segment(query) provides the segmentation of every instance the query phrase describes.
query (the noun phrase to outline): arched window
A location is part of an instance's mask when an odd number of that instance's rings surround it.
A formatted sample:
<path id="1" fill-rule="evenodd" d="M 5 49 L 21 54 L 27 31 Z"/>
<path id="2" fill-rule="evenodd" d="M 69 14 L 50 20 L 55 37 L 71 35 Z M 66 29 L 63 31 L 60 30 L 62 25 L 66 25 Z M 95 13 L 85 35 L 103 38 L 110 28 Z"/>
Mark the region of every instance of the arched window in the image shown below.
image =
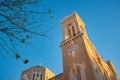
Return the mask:
<path id="1" fill-rule="evenodd" d="M 69 36 L 70 38 L 71 36 L 71 32 L 70 28 L 68 28 L 68 32 L 67 32 Z"/>
<path id="2" fill-rule="evenodd" d="M 105 71 L 104 74 L 105 80 L 108 80 L 107 73 Z"/>
<path id="3" fill-rule="evenodd" d="M 43 75 L 41 73 L 40 78 L 40 80 L 43 80 Z"/>
<path id="4" fill-rule="evenodd" d="M 35 80 L 35 74 L 33 74 L 33 79 L 31 80 Z"/>
<path id="5" fill-rule="evenodd" d="M 81 64 L 77 64 L 71 68 L 70 73 L 70 80 L 87 80 L 86 77 L 86 76 L 83 65 Z"/>
<path id="6" fill-rule="evenodd" d="M 76 78 L 76 80 L 81 80 L 81 75 L 79 69 L 77 69 Z"/>
<path id="7" fill-rule="evenodd" d="M 102 77 L 101 73 L 98 67 L 94 64 L 94 70 L 95 68 L 94 72 L 95 71 L 96 80 L 103 80 Z"/>

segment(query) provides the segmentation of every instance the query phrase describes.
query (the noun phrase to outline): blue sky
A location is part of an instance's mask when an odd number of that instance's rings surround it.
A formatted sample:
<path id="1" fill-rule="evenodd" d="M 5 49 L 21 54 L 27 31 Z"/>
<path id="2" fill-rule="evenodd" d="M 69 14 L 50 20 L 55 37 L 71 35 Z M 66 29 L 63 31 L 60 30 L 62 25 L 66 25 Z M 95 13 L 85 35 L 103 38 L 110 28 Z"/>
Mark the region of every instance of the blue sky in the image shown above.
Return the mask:
<path id="1" fill-rule="evenodd" d="M 56 74 L 58 74 L 62 72 L 62 55 L 61 50 L 59 46 L 60 42 L 62 42 L 62 31 L 61 20 L 65 18 L 67 16 L 74 12 L 74 11 L 78 13 L 78 14 L 84 22 L 86 26 L 85 26 L 89 37 L 92 42 L 95 46 L 98 51 L 105 61 L 106 60 L 110 59 L 112 61 L 116 68 L 116 70 L 119 76 L 120 76 L 120 46 L 119 48 L 120 42 L 120 0 L 68 0 L 44 0 L 43 4 L 45 4 L 45 6 L 50 8 L 55 12 L 52 14 L 54 17 L 54 19 L 45 23 L 44 27 L 53 26 L 53 29 L 49 32 L 48 36 L 50 36 L 50 38 L 42 37 L 35 37 L 35 39 L 31 42 L 34 42 L 30 45 L 26 45 L 19 49 L 19 50 L 21 54 L 24 58 L 27 58 L 31 61 L 27 64 L 24 64 L 20 61 L 10 58 L 6 59 L 3 59 L 1 55 L 0 58 L 0 72 L 1 70 L 0 76 L 0 80 L 10 80 L 10 78 L 14 80 L 20 80 L 21 72 L 26 69 L 32 66 L 41 65 L 42 65 L 48 68 Z"/>

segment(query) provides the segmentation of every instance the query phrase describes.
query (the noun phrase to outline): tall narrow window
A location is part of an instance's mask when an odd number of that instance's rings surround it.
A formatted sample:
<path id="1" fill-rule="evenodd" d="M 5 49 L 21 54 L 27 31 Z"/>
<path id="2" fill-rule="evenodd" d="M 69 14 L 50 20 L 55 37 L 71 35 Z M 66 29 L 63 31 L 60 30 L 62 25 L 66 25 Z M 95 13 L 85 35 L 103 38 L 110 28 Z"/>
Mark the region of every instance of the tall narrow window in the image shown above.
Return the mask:
<path id="1" fill-rule="evenodd" d="M 71 36 L 71 31 L 69 27 L 68 29 L 68 34 L 70 38 Z"/>
<path id="2" fill-rule="evenodd" d="M 37 74 L 37 77 L 39 77 L 39 74 Z"/>
<path id="3" fill-rule="evenodd" d="M 72 34 L 74 37 L 75 34 L 75 30 L 73 25 L 72 27 Z"/>
<path id="4" fill-rule="evenodd" d="M 33 74 L 33 79 L 31 80 L 35 80 L 35 74 Z"/>
<path id="5" fill-rule="evenodd" d="M 102 64 L 100 58 L 99 57 L 97 58 L 100 65 L 102 66 Z"/>
<path id="6" fill-rule="evenodd" d="M 105 79 L 106 80 L 108 80 L 106 73 L 104 73 Z"/>
<path id="7" fill-rule="evenodd" d="M 103 80 L 101 74 L 100 70 L 99 69 L 96 65 L 94 65 L 95 71 L 96 80 Z"/>
<path id="8" fill-rule="evenodd" d="M 81 80 L 81 75 L 79 70 L 78 68 L 76 76 L 76 80 Z"/>
<path id="9" fill-rule="evenodd" d="M 42 80 L 42 76 L 43 77 L 41 73 L 40 78 L 40 80 Z"/>
<path id="10" fill-rule="evenodd" d="M 77 64 L 73 66 L 70 71 L 70 80 L 87 80 L 86 77 L 85 71 L 84 70 L 84 66 L 81 64 Z"/>
<path id="11" fill-rule="evenodd" d="M 107 80 L 106 74 L 105 76 L 105 80 Z"/>

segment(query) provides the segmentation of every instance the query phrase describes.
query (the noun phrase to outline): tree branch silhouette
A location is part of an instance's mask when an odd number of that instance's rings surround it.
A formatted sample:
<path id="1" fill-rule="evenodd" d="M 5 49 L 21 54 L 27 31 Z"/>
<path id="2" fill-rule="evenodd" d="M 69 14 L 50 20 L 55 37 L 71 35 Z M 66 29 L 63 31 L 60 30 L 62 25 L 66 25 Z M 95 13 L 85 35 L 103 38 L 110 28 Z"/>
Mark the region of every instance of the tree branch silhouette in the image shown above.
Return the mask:
<path id="1" fill-rule="evenodd" d="M 17 48 L 16 49 L 17 44 L 24 44 L 28 41 L 27 40 L 31 38 L 31 36 L 30 34 L 38 35 L 39 36 L 43 36 L 47 37 L 47 33 L 50 29 L 45 30 L 47 31 L 37 31 L 38 28 L 40 28 L 42 23 L 43 23 L 47 20 L 45 16 L 50 15 L 51 11 L 51 9 L 47 8 L 46 9 L 42 3 L 43 0 L 1 0 L 0 3 L 0 51 L 2 56 L 5 57 L 5 55 L 10 55 L 8 56 L 15 57 L 17 59 L 21 59 L 25 64 L 28 63 L 28 60 L 21 57 L 19 52 Z M 34 25 L 37 24 L 38 24 L 38 26 Z M 52 18 L 51 16 L 50 19 Z M 39 21 L 39 25 L 38 23 Z M 35 28 L 36 30 L 34 30 Z M 40 9 L 41 8 L 43 9 Z"/>

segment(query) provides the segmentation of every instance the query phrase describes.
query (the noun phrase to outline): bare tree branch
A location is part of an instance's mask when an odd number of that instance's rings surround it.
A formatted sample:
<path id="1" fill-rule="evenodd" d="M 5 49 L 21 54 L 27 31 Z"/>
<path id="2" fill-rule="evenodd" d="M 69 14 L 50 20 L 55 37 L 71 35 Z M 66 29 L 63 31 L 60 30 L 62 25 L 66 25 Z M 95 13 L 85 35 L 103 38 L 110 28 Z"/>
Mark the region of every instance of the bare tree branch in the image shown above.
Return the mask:
<path id="1" fill-rule="evenodd" d="M 52 28 L 50 28 L 45 31 L 39 30 L 39 33 L 37 29 L 40 28 L 42 23 L 46 23 L 44 22 L 50 19 L 44 19 L 49 16 L 48 15 L 50 16 L 50 13 L 52 13 L 51 9 L 45 7 L 42 3 L 43 0 L 1 0 L 0 3 L 0 48 L 1 54 L 4 58 L 6 56 L 3 54 L 7 54 L 11 56 L 12 58 L 13 56 L 17 59 L 21 59 L 24 63 L 26 63 L 29 61 L 26 59 L 24 60 L 20 55 L 20 54 L 16 46 L 19 46 L 19 44 L 25 44 L 27 40 L 31 38 L 33 36 L 29 35 L 32 34 L 40 36 L 48 37 L 47 34 L 50 30 Z M 39 25 L 38 23 L 39 20 Z M 40 9 L 41 8 L 43 9 Z"/>

